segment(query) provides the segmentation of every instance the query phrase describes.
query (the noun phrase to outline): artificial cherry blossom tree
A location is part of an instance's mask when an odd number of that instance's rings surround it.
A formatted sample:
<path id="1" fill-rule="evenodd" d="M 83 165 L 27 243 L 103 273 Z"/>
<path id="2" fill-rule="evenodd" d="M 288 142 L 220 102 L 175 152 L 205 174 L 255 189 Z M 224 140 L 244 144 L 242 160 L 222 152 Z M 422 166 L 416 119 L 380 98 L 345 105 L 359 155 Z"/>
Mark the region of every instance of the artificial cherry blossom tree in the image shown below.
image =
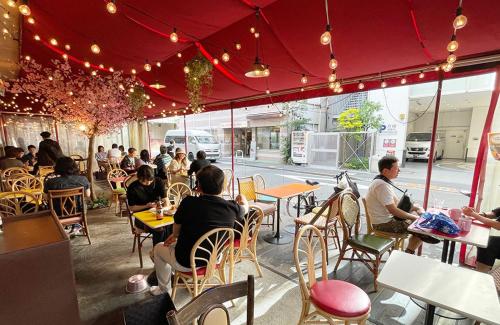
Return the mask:
<path id="1" fill-rule="evenodd" d="M 135 98 L 133 92 L 139 86 L 133 78 L 123 76 L 121 72 L 107 73 L 109 72 L 74 71 L 68 62 L 53 60 L 53 67 L 44 67 L 32 60 L 21 62 L 21 67 L 24 75 L 14 83 L 10 91 L 14 93 L 24 93 L 30 96 L 36 96 L 43 105 L 42 111 L 49 113 L 58 121 L 66 124 L 73 128 L 77 128 L 85 134 L 88 138 L 87 176 L 91 184 L 92 200 L 96 199 L 94 188 L 93 176 L 94 148 L 96 136 L 113 133 L 130 121 L 142 117 L 142 109 L 147 99 L 145 94 L 141 92 L 141 98 Z"/>

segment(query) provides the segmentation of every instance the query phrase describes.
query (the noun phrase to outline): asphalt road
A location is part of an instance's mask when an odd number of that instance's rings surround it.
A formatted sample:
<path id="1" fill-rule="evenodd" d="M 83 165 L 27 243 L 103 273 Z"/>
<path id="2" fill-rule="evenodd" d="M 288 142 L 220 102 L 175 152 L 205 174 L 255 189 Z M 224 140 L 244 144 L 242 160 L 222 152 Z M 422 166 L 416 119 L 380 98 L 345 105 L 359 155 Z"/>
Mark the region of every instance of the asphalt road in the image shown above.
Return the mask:
<path id="1" fill-rule="evenodd" d="M 327 170 L 320 172 L 306 167 L 290 168 L 277 164 L 266 166 L 255 166 L 244 163 L 235 165 L 235 178 L 257 174 L 262 175 L 266 182 L 266 187 L 271 187 L 293 182 L 303 182 L 307 179 L 320 182 L 321 188 L 315 193 L 319 199 L 325 199 L 331 194 L 336 183 L 334 176 L 337 172 Z M 436 204 L 445 207 L 460 207 L 468 203 L 468 198 L 458 191 L 463 190 L 469 190 L 472 177 L 470 166 L 461 166 L 460 163 L 443 161 L 434 166 L 429 199 L 429 206 Z M 402 170 L 396 182 L 401 188 L 408 190 L 414 201 L 422 205 L 423 200 L 426 172 L 426 163 L 418 162 L 409 162 Z M 348 174 L 357 182 L 361 195 L 365 194 L 374 175 L 373 173 L 354 172 Z M 223 169 L 232 167 L 230 162 L 222 160 L 214 164 Z M 237 191 L 237 185 L 235 181 L 235 191 Z"/>

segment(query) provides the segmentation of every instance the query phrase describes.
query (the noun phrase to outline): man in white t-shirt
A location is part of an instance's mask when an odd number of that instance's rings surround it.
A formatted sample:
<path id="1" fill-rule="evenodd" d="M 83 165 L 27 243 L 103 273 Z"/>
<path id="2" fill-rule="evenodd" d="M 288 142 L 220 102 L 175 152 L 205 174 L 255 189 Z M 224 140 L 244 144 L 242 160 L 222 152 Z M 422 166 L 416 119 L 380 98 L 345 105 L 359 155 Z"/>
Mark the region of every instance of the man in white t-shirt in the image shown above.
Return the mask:
<path id="1" fill-rule="evenodd" d="M 397 158 L 392 156 L 385 156 L 379 160 L 378 167 L 380 173 L 378 177 L 373 180 L 369 187 L 366 197 L 367 208 L 370 214 L 373 228 L 377 230 L 392 233 L 408 233 L 407 227 L 419 216 L 413 213 L 423 213 L 424 211 L 419 207 L 413 206 L 411 213 L 405 212 L 397 207 L 399 199 L 394 192 L 394 188 L 390 183 L 393 179 L 397 178 L 400 170 Z M 410 235 L 406 252 L 413 254 L 418 247 L 422 244 L 422 240 L 414 235 Z"/>
<path id="2" fill-rule="evenodd" d="M 111 161 L 112 160 L 119 162 L 121 158 L 121 152 L 118 148 L 118 145 L 116 144 L 112 144 L 112 149 L 108 150 L 107 158 Z"/>

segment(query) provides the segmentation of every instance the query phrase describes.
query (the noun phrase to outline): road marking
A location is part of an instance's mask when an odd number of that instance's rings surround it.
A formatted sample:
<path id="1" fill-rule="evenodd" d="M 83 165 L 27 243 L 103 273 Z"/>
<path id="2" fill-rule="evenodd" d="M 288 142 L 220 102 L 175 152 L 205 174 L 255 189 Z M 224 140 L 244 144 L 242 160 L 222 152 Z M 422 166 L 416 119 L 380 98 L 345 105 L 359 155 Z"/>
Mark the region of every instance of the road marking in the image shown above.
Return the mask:
<path id="1" fill-rule="evenodd" d="M 307 177 L 299 176 L 284 174 L 278 174 L 275 176 L 281 176 L 286 178 L 300 181 L 305 182 L 306 179 L 308 179 Z M 338 184 L 331 182 L 333 183 L 327 182 L 321 182 L 320 180 L 319 185 L 324 186 L 335 186 Z M 359 189 L 368 189 L 368 187 L 367 185 L 359 184 L 357 182 L 358 188 Z M 314 177 L 314 179 L 320 179 L 320 177 Z"/>

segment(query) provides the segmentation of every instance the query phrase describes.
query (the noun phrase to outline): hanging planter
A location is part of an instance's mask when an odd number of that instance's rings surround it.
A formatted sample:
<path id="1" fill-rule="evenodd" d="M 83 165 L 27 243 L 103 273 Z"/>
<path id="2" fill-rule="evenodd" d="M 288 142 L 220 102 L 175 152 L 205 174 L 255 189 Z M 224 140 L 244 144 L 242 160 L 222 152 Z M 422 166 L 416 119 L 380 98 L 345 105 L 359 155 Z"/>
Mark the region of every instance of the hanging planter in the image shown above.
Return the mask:
<path id="1" fill-rule="evenodd" d="M 212 75 L 213 67 L 212 63 L 199 53 L 195 57 L 188 61 L 185 67 L 186 83 L 186 92 L 188 96 L 191 108 L 193 112 L 201 111 L 202 106 L 202 94 L 203 90 L 209 93 L 212 88 Z"/>

